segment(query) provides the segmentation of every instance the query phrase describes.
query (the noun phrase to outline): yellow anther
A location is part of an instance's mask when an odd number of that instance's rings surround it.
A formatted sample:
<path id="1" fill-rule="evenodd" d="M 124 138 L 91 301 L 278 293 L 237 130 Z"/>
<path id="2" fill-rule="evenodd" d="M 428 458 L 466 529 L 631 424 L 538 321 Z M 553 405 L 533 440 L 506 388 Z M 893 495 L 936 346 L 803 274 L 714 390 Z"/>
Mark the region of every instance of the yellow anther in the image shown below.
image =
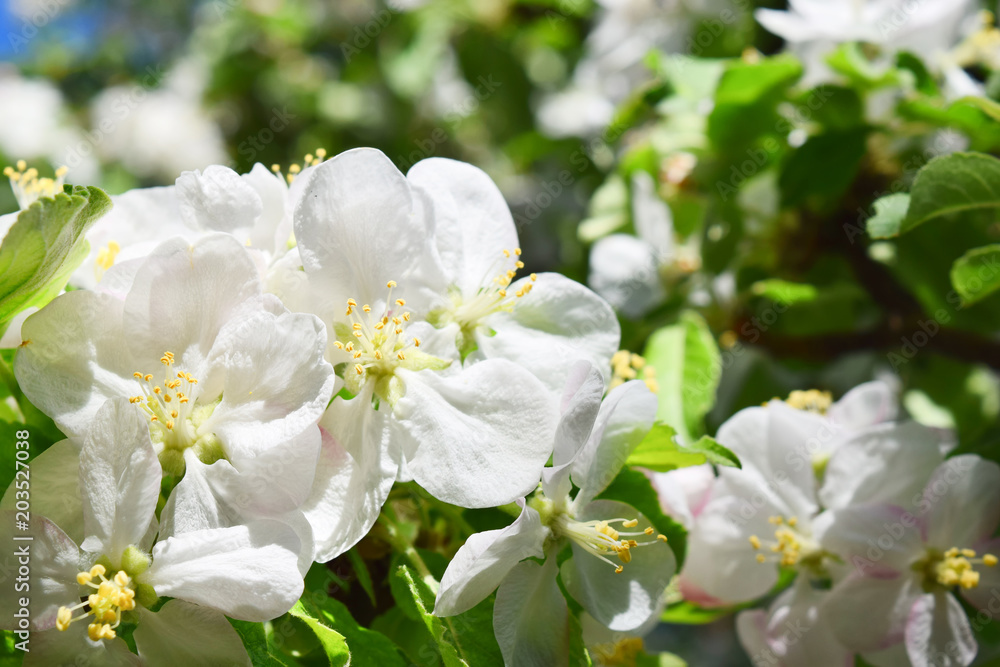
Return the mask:
<path id="1" fill-rule="evenodd" d="M 414 347 L 419 347 L 420 345 L 420 341 L 418 338 L 414 338 L 413 341 Z"/>
<path id="2" fill-rule="evenodd" d="M 402 352 L 398 352 L 397 354 L 397 358 L 400 360 L 405 360 L 406 358 L 404 353 Z"/>
<path id="3" fill-rule="evenodd" d="M 668 537 L 662 534 L 658 534 L 657 536 L 657 540 L 661 542 L 666 543 L 668 542 Z"/>
<path id="4" fill-rule="evenodd" d="M 510 251 L 506 249 L 505 248 L 502 252 L 506 258 L 509 258 L 511 255 Z"/>
<path id="5" fill-rule="evenodd" d="M 406 304 L 405 300 L 400 298 L 395 301 L 396 305 L 401 307 L 406 305 Z"/>
<path id="6" fill-rule="evenodd" d="M 275 163 L 271 165 L 271 171 L 276 174 L 280 173 L 281 169 L 279 164 Z"/>
<path id="7" fill-rule="evenodd" d="M 362 323 L 356 322 L 352 324 L 352 329 L 357 330 L 361 330 L 363 327 Z"/>
<path id="8" fill-rule="evenodd" d="M 758 550 L 761 548 L 761 541 L 756 535 L 752 535 L 749 537 L 749 541 L 753 548 L 753 549 Z"/>
<path id="9" fill-rule="evenodd" d="M 142 378 L 147 382 L 148 382 L 152 380 L 152 374 L 147 374 Z"/>
<path id="10" fill-rule="evenodd" d="M 617 566 L 614 571 L 615 571 L 616 574 L 619 574 L 623 572 L 624 568 L 621 566 Z"/>
<path id="11" fill-rule="evenodd" d="M 972 549 L 965 548 L 960 551 L 961 555 L 967 558 L 973 558 L 976 556 L 976 552 Z"/>
<path id="12" fill-rule="evenodd" d="M 364 367 L 360 364 L 356 364 L 355 366 L 355 370 L 358 376 L 359 375 L 363 375 L 364 371 Z"/>
<path id="13" fill-rule="evenodd" d="M 764 555 L 764 554 L 759 553 L 755 556 L 755 560 L 759 563 L 764 563 L 766 559 Z"/>
<path id="14" fill-rule="evenodd" d="M 56 628 L 60 631 L 64 631 L 68 628 L 72 618 L 72 612 L 66 607 L 60 607 L 57 612 Z M 87 582 L 81 582 L 82 584 Z"/>
<path id="15" fill-rule="evenodd" d="M 813 389 L 804 391 L 797 390 L 790 393 L 785 403 L 794 408 L 809 412 L 813 412 L 819 414 L 825 414 L 832 404 L 832 396 L 829 392 Z"/>
<path id="16" fill-rule="evenodd" d="M 141 379 L 143 378 L 143 374 L 140 372 L 137 371 L 133 373 L 133 377 L 138 378 L 136 379 Z"/>
<path id="17" fill-rule="evenodd" d="M 638 524 L 638 520 L 636 519 L 632 519 L 634 520 L 624 521 L 622 524 L 623 527 L 628 528 L 636 527 Z"/>
<path id="18" fill-rule="evenodd" d="M 370 305 L 366 304 L 362 306 L 362 310 L 366 313 L 370 313 L 371 312 L 371 308 Z"/>
<path id="19" fill-rule="evenodd" d="M 537 274 L 535 273 L 531 273 L 530 276 L 529 275 L 531 281 L 537 281 Z"/>
<path id="20" fill-rule="evenodd" d="M 983 564 L 988 567 L 992 567 L 996 566 L 998 562 L 998 558 L 994 555 L 990 554 L 985 554 L 983 557 Z"/>
<path id="21" fill-rule="evenodd" d="M 391 280 L 387 282 L 387 288 L 392 289 L 396 287 L 397 285 L 396 281 Z"/>
<path id="22" fill-rule="evenodd" d="M 644 531 L 645 534 L 647 535 L 651 535 L 655 532 L 653 528 L 651 527 L 647 527 Z"/>

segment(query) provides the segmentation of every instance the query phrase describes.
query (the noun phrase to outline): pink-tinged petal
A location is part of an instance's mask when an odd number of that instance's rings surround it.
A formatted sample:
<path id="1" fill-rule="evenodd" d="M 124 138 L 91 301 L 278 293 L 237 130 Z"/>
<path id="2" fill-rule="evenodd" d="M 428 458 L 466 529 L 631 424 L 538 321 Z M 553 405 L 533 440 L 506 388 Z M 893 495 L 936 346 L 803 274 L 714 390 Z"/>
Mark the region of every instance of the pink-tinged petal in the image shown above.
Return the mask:
<path id="1" fill-rule="evenodd" d="M 922 554 L 925 548 L 921 538 L 918 518 L 913 514 L 893 505 L 874 505 L 846 508 L 825 513 L 829 522 L 821 538 L 823 547 L 841 557 L 847 565 L 860 575 L 868 575 L 874 572 L 907 572 L 911 563 Z"/>
<path id="2" fill-rule="evenodd" d="M 964 610 L 955 598 L 947 592 L 922 594 L 913 602 L 906 628 L 905 642 L 908 655 L 913 667 L 967 667 L 974 660 L 978 648 Z"/>
<path id="3" fill-rule="evenodd" d="M 522 510 L 518 518 L 506 528 L 478 533 L 471 536 L 455 555 L 442 578 L 433 614 L 440 616 L 449 616 L 461 613 L 470 609 L 487 597 L 519 562 L 530 557 L 543 558 L 542 548 L 549 531 L 542 526 L 538 512 L 528 507 L 521 498 L 518 502 Z"/>
<path id="4" fill-rule="evenodd" d="M 790 667 L 805 665 L 820 667 L 849 667 L 854 664 L 853 653 L 839 642 L 831 630 L 825 614 L 826 591 L 814 588 L 808 576 L 799 576 L 793 586 L 777 597 L 768 610 L 765 628 L 767 646 L 780 665 Z"/>
<path id="5" fill-rule="evenodd" d="M 568 607 L 557 584 L 556 577 L 558 572 L 555 557 L 550 555 L 542 566 L 533 561 L 523 561 L 513 568 L 498 589 L 494 610 L 493 627 L 505 664 L 521 667 L 568 667 L 569 641 Z"/>
<path id="6" fill-rule="evenodd" d="M 898 412 L 898 393 L 889 383 L 882 381 L 874 381 L 859 385 L 849 391 L 828 409 L 826 417 L 849 430 L 857 430 L 877 424 L 896 420 Z"/>
<path id="7" fill-rule="evenodd" d="M 830 592 L 824 608 L 825 616 L 834 634 L 844 645 L 858 653 L 878 652 L 903 641 L 913 602 L 922 594 L 918 579 L 909 572 L 895 575 L 879 573 L 868 576 L 853 574 L 838 584 Z"/>
<path id="8" fill-rule="evenodd" d="M 964 548 L 975 544 L 992 535 L 1000 521 L 1000 468 L 997 464 L 974 455 L 961 455 L 949 459 L 939 466 L 925 488 L 920 507 L 926 514 L 928 543 L 943 550 L 953 547 Z"/>
<path id="9" fill-rule="evenodd" d="M 913 510 L 912 504 L 919 496 L 934 470 L 943 460 L 941 449 L 942 440 L 939 432 L 912 421 L 900 423 L 881 424 L 859 431 L 842 442 L 831 455 L 824 473 L 824 483 L 818 494 L 825 508 L 834 509 L 862 504 L 887 503 Z"/>
<path id="10" fill-rule="evenodd" d="M 709 500 L 716 476 L 710 463 L 678 469 L 664 473 L 647 473 L 652 485 L 656 489 L 662 511 L 676 520 L 686 527 L 690 528 Z"/>

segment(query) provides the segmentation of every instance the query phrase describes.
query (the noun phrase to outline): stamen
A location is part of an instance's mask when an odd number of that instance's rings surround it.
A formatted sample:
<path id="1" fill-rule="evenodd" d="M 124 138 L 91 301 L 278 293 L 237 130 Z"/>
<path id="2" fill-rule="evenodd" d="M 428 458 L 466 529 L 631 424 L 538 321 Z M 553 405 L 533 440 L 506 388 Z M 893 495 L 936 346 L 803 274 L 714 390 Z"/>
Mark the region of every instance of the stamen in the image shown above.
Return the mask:
<path id="1" fill-rule="evenodd" d="M 957 585 L 966 590 L 978 587 L 980 580 L 980 574 L 975 568 L 976 564 L 988 567 L 996 567 L 998 560 L 994 554 L 985 554 L 977 559 L 977 554 L 974 549 L 953 547 L 944 552 L 941 556 L 931 558 L 928 569 L 929 577 L 938 583 L 949 588 Z"/>
<path id="2" fill-rule="evenodd" d="M 87 599 L 71 607 L 61 606 L 57 612 L 56 628 L 60 631 L 66 631 L 72 622 L 94 616 L 93 620 L 88 626 L 88 635 L 94 642 L 103 639 L 114 639 L 116 635 L 115 630 L 121 622 L 121 613 L 135 608 L 135 593 L 130 576 L 123 570 L 118 571 L 112 579 L 105 578 L 106 569 L 100 565 L 95 565 L 89 570 L 77 574 L 78 583 L 96 590 Z M 73 617 L 73 611 L 89 606 L 89 610 L 79 616 Z M 93 579 L 100 579 L 99 583 L 95 583 Z"/>
<path id="3" fill-rule="evenodd" d="M 8 166 L 4 168 L 3 173 L 9 180 L 16 199 L 21 210 L 27 209 L 31 204 L 43 197 L 51 198 L 63 191 L 64 177 L 68 171 L 68 167 L 62 166 L 55 170 L 54 178 L 43 177 L 39 178 L 37 169 L 27 167 L 27 163 L 23 160 L 18 160 L 15 168 Z"/>
<path id="4" fill-rule="evenodd" d="M 582 522 L 573 519 L 564 514 L 557 517 L 553 524 L 553 530 L 559 535 L 566 537 L 594 556 L 614 567 L 616 573 L 623 573 L 623 565 L 629 564 L 632 559 L 631 550 L 656 544 L 660 542 L 667 543 L 667 537 L 659 534 L 654 540 L 641 542 L 635 538 L 646 538 L 655 532 L 650 526 L 641 531 L 623 532 L 614 528 L 612 524 L 619 524 L 624 528 L 633 528 L 638 526 L 638 519 L 629 520 L 620 518 Z M 609 558 L 613 555 L 618 558 L 619 564 Z"/>

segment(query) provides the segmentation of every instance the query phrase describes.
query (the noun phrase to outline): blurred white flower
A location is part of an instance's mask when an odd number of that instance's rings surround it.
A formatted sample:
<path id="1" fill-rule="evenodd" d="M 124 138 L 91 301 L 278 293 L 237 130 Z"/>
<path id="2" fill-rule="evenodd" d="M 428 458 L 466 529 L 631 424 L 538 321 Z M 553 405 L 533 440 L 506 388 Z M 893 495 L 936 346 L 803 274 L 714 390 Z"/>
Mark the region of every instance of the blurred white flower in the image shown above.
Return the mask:
<path id="1" fill-rule="evenodd" d="M 137 176 L 172 182 L 180 172 L 228 162 L 222 130 L 203 108 L 201 97 L 206 74 L 195 61 L 184 61 L 164 76 L 157 70 L 151 68 L 143 78 L 130 85 L 118 86 L 104 90 L 92 103 L 92 129 L 90 134 L 97 149 L 106 159 L 119 161 Z"/>
<path id="2" fill-rule="evenodd" d="M 507 528 L 474 534 L 455 556 L 442 578 L 434 613 L 446 617 L 472 608 L 499 586 L 494 611 L 494 627 L 506 664 L 559 664 L 558 656 L 566 654 L 567 605 L 555 581 L 559 573 L 568 592 L 597 622 L 614 631 L 636 631 L 658 616 L 675 564 L 672 552 L 645 517 L 625 503 L 595 499 L 618 474 L 633 447 L 649 432 L 655 416 L 656 398 L 641 381 L 632 381 L 614 388 L 602 403 L 604 381 L 599 371 L 582 361 L 574 366 L 562 399 L 562 415 L 554 440 L 553 467 L 543 469 L 541 492 L 527 504 L 521 499 L 521 515 Z M 555 555 L 568 543 L 573 556 L 557 568 Z M 545 558 L 543 565 L 524 559 Z M 573 486 L 580 488 L 574 498 L 570 496 Z"/>
<path id="3" fill-rule="evenodd" d="M 91 151 L 83 152 L 77 150 L 88 142 L 65 106 L 62 94 L 56 86 L 47 80 L 22 78 L 14 68 L 0 67 L 0 99 L 6 101 L 0 107 L 0 151 L 12 160 L 45 160 L 55 168 L 65 166 L 70 169 L 69 182 L 89 184 L 97 181 L 99 173 L 97 163 Z"/>
<path id="4" fill-rule="evenodd" d="M 598 0 L 601 7 L 593 29 L 587 38 L 585 55 L 576 66 L 572 81 L 567 89 L 550 95 L 542 100 L 537 113 L 538 123 L 543 132 L 552 137 L 585 136 L 599 132 L 611 122 L 616 106 L 651 76 L 642 59 L 654 48 L 669 53 L 680 52 L 684 47 L 683 38 L 688 33 L 691 23 L 688 11 L 680 0 Z"/>
<path id="5" fill-rule="evenodd" d="M 920 56 L 931 68 L 946 71 L 950 79 L 966 76 L 955 68 L 946 67 L 949 53 L 962 39 L 967 20 L 977 7 L 974 0 L 801 0 L 792 0 L 788 11 L 757 9 L 754 16 L 768 30 L 786 40 L 793 51 L 801 57 L 807 69 L 803 85 L 812 85 L 831 78 L 831 73 L 824 60 L 839 43 L 856 41 L 879 45 L 889 54 L 899 51 L 908 51 Z"/>
<path id="6" fill-rule="evenodd" d="M 144 419 L 125 399 L 113 399 L 98 411 L 79 451 L 76 475 L 78 494 L 45 500 L 44 495 L 62 491 L 62 487 L 34 489 L 44 504 L 77 504 L 84 538 L 79 546 L 52 520 L 36 513 L 32 518 L 32 594 L 30 600 L 32 630 L 36 631 L 25 665 L 65 664 L 86 657 L 98 664 L 168 666 L 193 661 L 246 665 L 251 664 L 239 636 L 224 616 L 256 622 L 272 619 L 289 610 L 304 590 L 297 564 L 300 542 L 290 527 L 275 521 L 254 522 L 243 526 L 195 531 L 180 535 L 159 529 L 155 513 L 161 486 L 161 469 Z M 135 656 L 115 631 L 123 621 L 138 624 L 133 635 L 140 656 Z M 17 596 L 3 596 L 4 624 L 11 630 Z M 11 543 L 15 523 L 13 512 L 4 511 L 4 539 Z M 14 568 L 3 569 L 3 584 L 13 587 Z M 172 598 L 156 612 L 149 610 L 161 596 Z"/>

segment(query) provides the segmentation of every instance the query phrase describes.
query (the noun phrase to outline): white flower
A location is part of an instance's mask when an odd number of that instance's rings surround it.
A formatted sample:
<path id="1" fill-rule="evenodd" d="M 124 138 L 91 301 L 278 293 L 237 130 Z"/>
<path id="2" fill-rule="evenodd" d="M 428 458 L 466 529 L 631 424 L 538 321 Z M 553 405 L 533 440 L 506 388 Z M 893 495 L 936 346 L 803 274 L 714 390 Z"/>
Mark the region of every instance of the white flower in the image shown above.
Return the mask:
<path id="1" fill-rule="evenodd" d="M 296 164 L 291 166 L 286 177 L 275 165 L 270 170 L 260 163 L 255 164 L 250 173 L 240 175 L 226 166 L 210 165 L 203 172 L 198 170 L 182 172 L 173 186 L 134 189 L 112 198 L 113 208 L 98 220 L 86 235 L 92 247 L 89 256 L 74 273 L 70 281 L 74 286 L 94 289 L 112 265 L 146 256 L 163 241 L 177 236 L 192 242 L 216 232 L 229 234 L 249 249 L 265 280 L 271 282 L 271 267 L 287 253 L 292 241 L 292 214 L 314 165 L 321 162 L 326 152 L 319 148 L 314 155 L 306 155 L 305 170 Z"/>
<path id="2" fill-rule="evenodd" d="M 436 615 L 447 616 L 469 610 L 499 586 L 494 611 L 494 627 L 506 664 L 558 664 L 558 656 L 565 654 L 567 607 L 555 582 L 559 573 L 568 592 L 595 619 L 612 630 L 629 631 L 641 627 L 660 612 L 666 587 L 676 567 L 673 555 L 647 519 L 625 503 L 594 499 L 617 475 L 632 448 L 645 436 L 654 421 L 656 399 L 641 381 L 628 382 L 612 390 L 602 404 L 603 379 L 596 369 L 583 362 L 574 366 L 562 402 L 562 415 L 554 444 L 553 467 L 544 469 L 541 492 L 529 504 L 519 501 L 522 511 L 517 520 L 507 528 L 474 534 L 458 552 L 442 578 L 435 608 Z M 568 543 L 573 555 L 557 568 L 556 556 Z M 525 558 L 545 558 L 542 566 Z M 574 498 L 569 497 L 574 484 L 580 489 Z"/>
<path id="3" fill-rule="evenodd" d="M 975 656 L 976 646 L 966 614 L 951 591 L 959 591 L 973 606 L 987 611 L 1000 584 L 1000 570 L 997 566 L 1000 540 L 992 538 L 1000 520 L 1000 466 L 970 454 L 948 459 L 936 469 L 911 512 L 890 504 L 845 508 L 834 512 L 834 520 L 822 539 L 824 547 L 841 554 L 851 573 L 830 592 L 828 619 L 837 638 L 857 652 L 881 652 L 883 664 L 911 664 L 917 667 L 969 665 Z"/>
<path id="4" fill-rule="evenodd" d="M 226 162 L 227 157 L 223 135 L 218 125 L 202 108 L 201 97 L 207 75 L 200 63 L 188 60 L 181 63 L 164 76 L 152 67 L 140 80 L 131 84 L 106 89 L 92 102 L 93 129 L 101 138 L 97 146 L 106 158 L 120 161 L 130 172 L 145 178 L 158 178 L 169 182 L 183 171 Z"/>
<path id="5" fill-rule="evenodd" d="M 11 159 L 45 160 L 55 167 L 65 165 L 71 168 L 75 180 L 82 183 L 95 183 L 99 174 L 98 166 L 90 151 L 82 152 L 79 147 L 87 145 L 82 133 L 72 120 L 59 89 L 48 80 L 23 78 L 15 70 L 0 66 L 0 98 L 8 101 L 0 110 L 0 151 Z"/>
<path id="6" fill-rule="evenodd" d="M 686 5 L 676 0 L 600 0 L 601 8 L 593 29 L 587 38 L 585 55 L 577 65 L 572 82 L 567 89 L 544 99 L 537 113 L 539 125 L 546 134 L 553 137 L 584 136 L 597 133 L 611 122 L 615 107 L 651 75 L 642 61 L 654 48 L 668 53 L 679 52 L 684 48 L 682 40 L 691 25 Z"/>
<path id="7" fill-rule="evenodd" d="M 374 522 L 395 478 L 410 476 L 438 498 L 465 507 L 486 507 L 508 503 L 532 490 L 549 453 L 557 415 L 552 394 L 527 370 L 504 359 L 489 359 L 462 369 L 455 346 L 457 325 L 437 329 L 413 314 L 433 296 L 416 276 L 417 269 L 426 269 L 426 253 L 433 253 L 433 220 L 428 214 L 429 203 L 378 150 L 362 149 L 341 154 L 317 167 L 295 213 L 295 233 L 307 282 L 300 296 L 304 306 L 321 317 L 329 329 L 328 359 L 335 365 L 343 364 L 345 387 L 353 397 L 336 396 L 320 424 L 349 454 L 346 467 L 322 464 L 317 478 L 330 474 L 326 487 L 331 501 L 338 504 L 336 538 L 320 551 L 320 561 L 336 555 L 360 539 Z"/>
<path id="8" fill-rule="evenodd" d="M 943 457 L 942 434 L 913 422 L 879 423 L 895 416 L 894 398 L 888 386 L 877 382 L 859 386 L 834 405 L 821 392 L 793 392 L 787 403 L 775 400 L 763 407 L 743 409 L 720 427 L 717 439 L 740 457 L 742 469 L 722 468 L 709 497 L 696 518 L 689 535 L 688 556 L 681 574 L 681 589 L 686 598 L 704 605 L 749 601 L 764 594 L 778 582 L 778 565 L 796 568 L 811 577 L 828 577 L 832 562 L 820 544 L 821 534 L 831 517 L 820 510 L 868 502 L 903 501 L 912 497 Z"/>
<path id="9" fill-rule="evenodd" d="M 632 176 L 632 206 L 636 236 L 625 234 L 613 234 L 596 241 L 591 250 L 589 284 L 617 310 L 628 317 L 637 318 L 661 303 L 665 296 L 662 271 L 671 265 L 677 254 L 672 215 L 668 205 L 657 196 L 652 176 L 639 170 Z"/>
<path id="10" fill-rule="evenodd" d="M 114 267 L 113 271 L 130 273 L 129 288 L 120 298 L 110 293 L 79 290 L 62 295 L 25 321 L 14 371 L 23 390 L 70 438 L 81 438 L 97 410 L 110 398 L 127 397 L 146 419 L 165 473 L 177 479 L 185 473 L 188 451 L 207 465 L 223 459 L 239 471 L 246 484 L 241 493 L 266 500 L 273 516 L 297 508 L 308 495 L 322 441 L 316 423 L 335 389 L 332 367 L 322 359 L 327 340 L 322 323 L 311 315 L 289 313 L 273 296 L 262 294 L 257 271 L 247 252 L 231 237 L 213 234 L 190 246 L 179 239 L 162 244 L 146 260 Z"/>
<path id="11" fill-rule="evenodd" d="M 204 530 L 175 535 L 158 528 L 155 514 L 162 474 L 145 420 L 125 399 L 113 399 L 98 412 L 80 450 L 78 478 L 79 500 L 71 494 L 46 500 L 50 503 L 76 504 L 82 518 L 84 541 L 79 545 L 47 517 L 34 513 L 31 518 L 31 628 L 35 632 L 25 665 L 53 665 L 84 656 L 101 664 L 141 664 L 117 633 L 120 623 L 137 624 L 133 636 L 143 665 L 155 666 L 196 662 L 212 664 L 251 664 L 238 636 L 224 616 L 256 622 L 272 619 L 290 609 L 304 588 L 297 566 L 300 543 L 292 529 L 276 521 L 260 521 L 237 527 Z M 17 602 L 15 595 L 4 595 L 2 601 L 5 623 L 10 627 Z M 13 544 L 14 512 L 4 511 L 5 543 Z M 3 568 L 4 587 L 11 591 L 17 567 Z M 34 487 L 36 497 L 60 493 L 59 489 Z M 173 598 L 155 612 L 149 609 L 162 596 Z"/>
<path id="12" fill-rule="evenodd" d="M 910 51 L 922 57 L 932 66 L 960 41 L 962 23 L 976 7 L 972 0 L 924 0 L 920 2 L 901 2 L 897 0 L 793 0 L 788 11 L 757 9 L 754 16 L 766 29 L 788 41 L 792 48 L 801 55 L 807 68 L 806 80 L 809 86 L 829 78 L 828 69 L 823 60 L 838 43 L 857 41 L 879 45 L 889 52 Z"/>
<path id="13" fill-rule="evenodd" d="M 407 174 L 407 182 L 417 189 L 432 217 L 436 246 L 424 255 L 417 272 L 427 292 L 427 319 L 439 327 L 454 323 L 460 332 L 456 345 L 467 362 L 496 358 L 509 359 L 529 369 L 554 392 L 562 391 L 568 369 L 576 360 L 586 359 L 602 370 L 609 367 L 611 357 L 617 350 L 620 337 L 619 323 L 607 303 L 587 288 L 555 272 L 516 278 L 516 273 L 523 268 L 515 223 L 500 191 L 485 173 L 470 165 L 446 159 L 427 159 L 416 164 Z"/>

